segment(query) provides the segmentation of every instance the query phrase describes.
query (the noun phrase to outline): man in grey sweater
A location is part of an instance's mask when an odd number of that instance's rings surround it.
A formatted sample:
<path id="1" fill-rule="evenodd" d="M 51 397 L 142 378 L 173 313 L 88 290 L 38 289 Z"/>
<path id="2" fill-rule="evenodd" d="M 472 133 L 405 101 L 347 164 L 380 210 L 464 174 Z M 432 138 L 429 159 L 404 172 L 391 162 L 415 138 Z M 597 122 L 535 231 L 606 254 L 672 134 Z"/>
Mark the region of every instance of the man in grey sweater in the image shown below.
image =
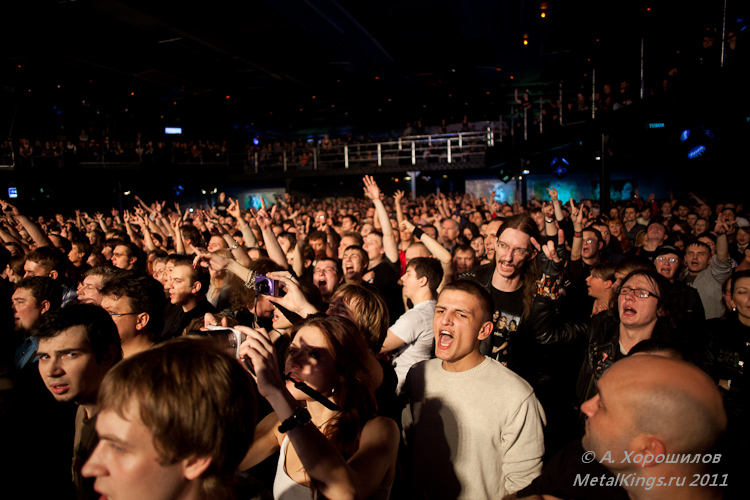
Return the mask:
<path id="1" fill-rule="evenodd" d="M 437 358 L 419 363 L 410 370 L 404 387 L 410 401 L 402 414 L 404 437 L 410 457 L 412 487 L 414 494 L 428 498 L 455 499 L 501 498 L 526 486 L 540 473 L 544 450 L 543 427 L 545 420 L 544 413 L 530 385 L 503 365 L 481 354 L 479 348 L 480 341 L 492 333 L 492 299 L 485 289 L 470 280 L 457 280 L 447 286 L 439 296 L 433 321 Z"/>

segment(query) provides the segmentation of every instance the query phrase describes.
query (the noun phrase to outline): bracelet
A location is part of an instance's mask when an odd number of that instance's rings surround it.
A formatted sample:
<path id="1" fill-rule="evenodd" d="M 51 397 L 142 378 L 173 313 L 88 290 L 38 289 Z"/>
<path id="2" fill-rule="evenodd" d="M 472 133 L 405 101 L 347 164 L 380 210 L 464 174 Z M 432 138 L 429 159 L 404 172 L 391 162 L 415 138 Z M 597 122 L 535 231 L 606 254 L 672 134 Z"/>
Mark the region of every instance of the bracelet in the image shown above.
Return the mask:
<path id="1" fill-rule="evenodd" d="M 278 427 L 278 431 L 283 434 L 297 427 L 309 424 L 312 420 L 309 411 L 303 407 L 296 407 L 292 415 L 288 418 Z"/>
<path id="2" fill-rule="evenodd" d="M 229 251 L 233 251 L 237 249 L 238 249 L 239 245 L 239 243 L 235 242 L 235 244 L 233 246 L 229 248 L 231 250 Z"/>
<path id="3" fill-rule="evenodd" d="M 581 238 L 582 238 L 582 231 L 578 231 L 574 232 L 574 237 Z"/>
<path id="4" fill-rule="evenodd" d="M 412 233 L 414 237 L 418 240 L 420 240 L 422 235 L 424 234 L 424 231 L 419 227 L 415 227 L 415 228 Z"/>
<path id="5" fill-rule="evenodd" d="M 554 219 L 545 219 L 545 222 L 549 224 L 554 223 Z"/>
<path id="6" fill-rule="evenodd" d="M 254 270 L 250 270 L 247 280 L 244 285 L 246 288 L 255 290 L 255 279 L 257 274 Z"/>

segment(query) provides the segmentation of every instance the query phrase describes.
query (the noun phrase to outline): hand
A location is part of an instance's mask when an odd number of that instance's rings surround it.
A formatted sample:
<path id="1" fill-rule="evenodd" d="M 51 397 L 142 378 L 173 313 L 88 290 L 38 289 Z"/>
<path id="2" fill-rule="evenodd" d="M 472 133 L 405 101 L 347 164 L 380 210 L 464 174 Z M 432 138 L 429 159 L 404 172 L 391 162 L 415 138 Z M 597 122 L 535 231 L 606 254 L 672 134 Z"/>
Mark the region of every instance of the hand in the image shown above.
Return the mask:
<path id="1" fill-rule="evenodd" d="M 275 393 L 284 390 L 285 383 L 279 371 L 274 346 L 264 328 L 255 329 L 239 325 L 235 329 L 246 335 L 246 339 L 239 348 L 240 359 L 248 358 L 253 367 L 254 373 L 250 372 L 256 382 L 260 394 L 267 399 Z"/>
<path id="2" fill-rule="evenodd" d="M 570 202 L 570 208 L 571 216 L 574 226 L 574 231 L 582 231 L 583 212 L 580 208 L 576 208 L 573 200 L 571 197 Z"/>
<path id="3" fill-rule="evenodd" d="M 131 218 L 130 214 L 128 210 L 125 210 L 123 213 L 123 221 L 127 224 L 130 222 Z"/>
<path id="4" fill-rule="evenodd" d="M 196 256 L 193 262 L 193 266 L 201 265 L 202 267 L 206 267 L 210 270 L 217 271 L 225 270 L 228 266 L 231 260 L 212 253 L 207 252 L 207 250 L 201 248 L 197 248 L 192 245 L 191 246 Z"/>
<path id="5" fill-rule="evenodd" d="M 551 186 L 547 189 L 547 190 L 549 194 L 550 198 L 553 202 L 558 200 L 558 193 L 555 187 Z"/>
<path id="6" fill-rule="evenodd" d="M 315 312 L 314 307 L 309 303 L 300 289 L 298 280 L 292 276 L 289 271 L 275 271 L 267 273 L 267 277 L 278 281 L 283 285 L 286 290 L 286 295 L 283 297 L 268 297 L 268 300 L 302 316 Z"/>
<path id="7" fill-rule="evenodd" d="M 111 210 L 112 217 L 117 218 L 119 215 L 119 211 L 117 209 L 113 208 Z"/>
<path id="8" fill-rule="evenodd" d="M 726 234 L 729 230 L 730 229 L 730 225 L 726 222 L 720 218 L 717 221 L 714 231 L 717 236 Z"/>
<path id="9" fill-rule="evenodd" d="M 537 255 L 540 260 L 543 273 L 548 276 L 558 276 L 562 274 L 565 266 L 566 256 L 565 241 L 563 232 L 560 228 L 558 231 L 558 239 L 557 246 L 551 238 L 543 247 L 536 239 L 532 237 L 531 242 L 538 252 Z"/>
<path id="10" fill-rule="evenodd" d="M 655 194 L 653 193 L 652 193 L 648 196 L 647 200 L 648 202 L 652 202 L 655 198 Z"/>
<path id="11" fill-rule="evenodd" d="M 230 202 L 227 208 L 227 212 L 236 220 L 241 220 L 242 218 L 238 200 L 233 200 L 232 198 L 228 198 L 229 202 Z"/>
<path id="12" fill-rule="evenodd" d="M 273 221 L 273 217 L 275 216 L 277 206 L 275 204 L 271 209 L 271 214 L 267 213 L 265 202 L 261 196 L 261 207 L 255 214 L 255 219 L 262 232 L 270 228 Z"/>
<path id="13" fill-rule="evenodd" d="M 413 224 L 409 221 L 405 219 L 401 222 L 401 223 L 400 227 L 402 231 L 413 233 L 415 228 L 414 224 Z"/>
<path id="14" fill-rule="evenodd" d="M 179 202 L 175 201 L 174 204 L 175 208 L 178 213 L 181 213 L 180 205 Z"/>
<path id="15" fill-rule="evenodd" d="M 404 191 L 400 190 L 398 190 L 393 194 L 394 200 L 394 204 L 396 205 L 400 204 L 402 199 L 404 196 Z"/>
<path id="16" fill-rule="evenodd" d="M 380 190 L 372 176 L 366 176 L 362 179 L 365 185 L 363 189 L 365 194 L 371 201 L 380 200 Z"/>
<path id="17" fill-rule="evenodd" d="M 99 212 L 98 212 L 94 214 L 96 218 L 100 223 L 103 219 L 103 214 Z"/>

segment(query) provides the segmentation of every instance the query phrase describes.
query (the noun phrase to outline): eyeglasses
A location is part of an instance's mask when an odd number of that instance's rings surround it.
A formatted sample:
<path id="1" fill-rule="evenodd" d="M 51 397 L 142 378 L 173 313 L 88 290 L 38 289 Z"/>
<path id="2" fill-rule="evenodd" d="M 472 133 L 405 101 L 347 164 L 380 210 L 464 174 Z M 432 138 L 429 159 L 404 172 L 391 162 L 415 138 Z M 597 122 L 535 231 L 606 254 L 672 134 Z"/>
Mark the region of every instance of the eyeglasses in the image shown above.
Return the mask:
<path id="1" fill-rule="evenodd" d="M 136 312 L 122 313 L 115 313 L 108 311 L 107 311 L 110 316 L 114 318 L 114 317 L 118 317 L 132 315 L 134 315 L 141 314 Z"/>
<path id="2" fill-rule="evenodd" d="M 498 241 L 497 245 L 498 249 L 502 251 L 506 251 L 511 250 L 513 256 L 521 257 L 525 257 L 531 252 L 527 249 L 523 248 L 512 248 L 508 245 L 502 241 Z"/>
<path id="3" fill-rule="evenodd" d="M 679 259 L 675 258 L 668 258 L 664 256 L 660 256 L 655 258 L 656 261 L 663 262 L 668 262 L 672 264 L 675 264 L 679 262 Z"/>
<path id="4" fill-rule="evenodd" d="M 635 297 L 639 298 L 644 299 L 651 297 L 655 297 L 655 298 L 659 299 L 659 296 L 654 293 L 648 291 L 644 289 L 636 289 L 628 287 L 624 287 L 619 290 L 619 295 L 626 296 L 633 292 Z"/>
<path id="5" fill-rule="evenodd" d="M 591 244 L 598 243 L 598 240 L 593 238 L 589 238 L 583 241 L 587 244 Z"/>

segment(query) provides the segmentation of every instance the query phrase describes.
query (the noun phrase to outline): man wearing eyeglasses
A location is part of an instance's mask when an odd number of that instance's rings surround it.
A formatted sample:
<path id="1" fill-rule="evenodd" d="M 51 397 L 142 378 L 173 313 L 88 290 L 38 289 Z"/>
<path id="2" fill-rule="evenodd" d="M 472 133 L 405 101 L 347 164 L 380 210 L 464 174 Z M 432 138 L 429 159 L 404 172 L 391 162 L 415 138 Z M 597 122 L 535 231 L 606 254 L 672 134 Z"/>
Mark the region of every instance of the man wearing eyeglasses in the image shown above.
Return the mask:
<path id="1" fill-rule="evenodd" d="M 662 245 L 655 250 L 653 261 L 657 271 L 668 279 L 672 284 L 678 306 L 677 310 L 684 314 L 685 323 L 685 328 L 690 329 L 696 329 L 701 328 L 705 319 L 705 311 L 699 294 L 697 290 L 680 281 L 675 279 L 679 274 L 682 268 L 683 254 L 681 250 L 671 245 Z"/>
<path id="2" fill-rule="evenodd" d="M 110 315 L 114 321 L 121 339 L 123 355 L 126 358 L 151 347 L 161 332 L 163 323 L 163 313 L 166 304 L 161 283 L 150 277 L 139 273 L 129 272 L 114 277 L 107 281 L 101 291 L 102 296 L 101 305 Z"/>

